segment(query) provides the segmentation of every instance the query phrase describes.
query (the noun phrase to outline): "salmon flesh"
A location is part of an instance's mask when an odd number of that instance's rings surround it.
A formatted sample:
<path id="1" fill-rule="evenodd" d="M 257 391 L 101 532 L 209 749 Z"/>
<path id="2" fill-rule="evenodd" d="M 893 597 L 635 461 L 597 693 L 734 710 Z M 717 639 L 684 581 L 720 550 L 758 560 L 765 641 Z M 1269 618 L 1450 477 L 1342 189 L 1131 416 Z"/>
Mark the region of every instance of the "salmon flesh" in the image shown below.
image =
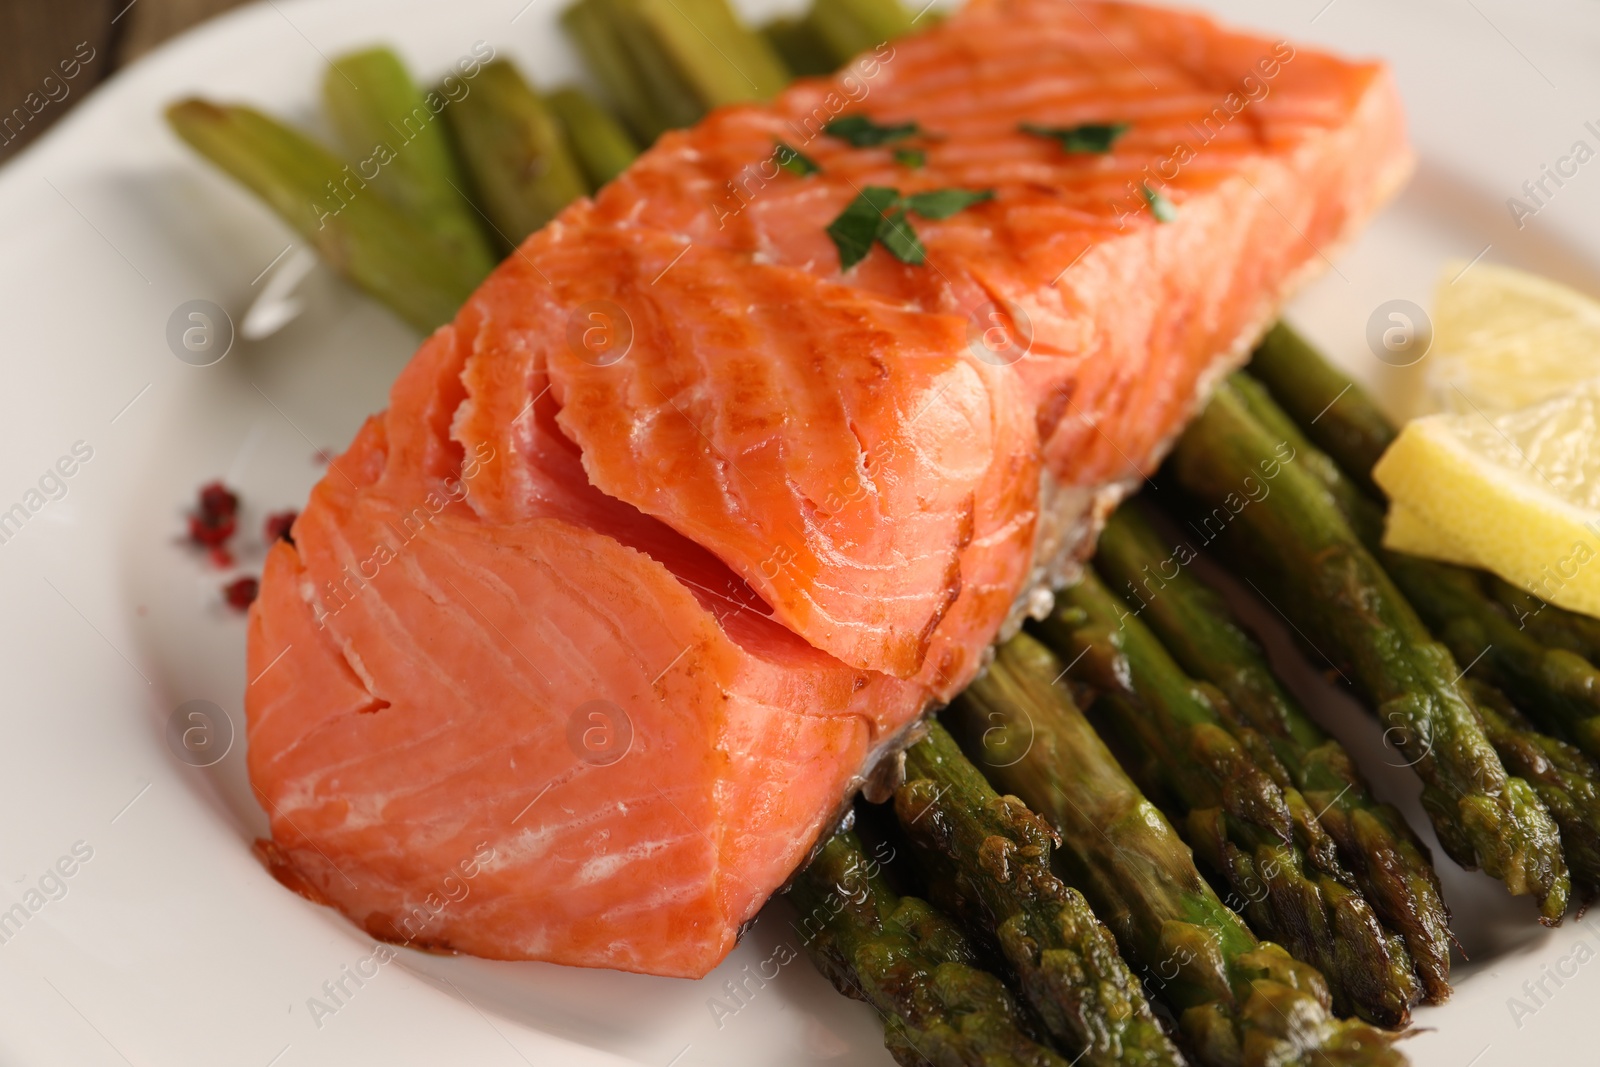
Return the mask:
<path id="1" fill-rule="evenodd" d="M 1199 15 L 1095 0 L 978 0 L 937 28 L 865 54 L 834 77 L 799 81 L 770 104 L 728 107 L 663 138 L 620 177 L 527 239 L 415 356 L 393 387 L 389 410 L 368 420 L 269 557 L 249 625 L 248 770 L 272 831 L 257 849 L 280 880 L 386 940 L 471 954 L 697 977 L 715 967 L 872 771 L 982 668 L 990 646 L 1048 599 L 1091 547 L 1101 517 L 1146 476 L 1218 379 L 1239 364 L 1286 299 L 1403 183 L 1411 164 L 1398 97 L 1387 70 L 1228 30 Z M 845 270 L 828 225 L 869 189 L 986 193 L 955 212 L 906 215 L 926 255 L 909 263 L 880 243 Z M 823 128 L 853 116 L 916 130 L 863 146 Z"/>

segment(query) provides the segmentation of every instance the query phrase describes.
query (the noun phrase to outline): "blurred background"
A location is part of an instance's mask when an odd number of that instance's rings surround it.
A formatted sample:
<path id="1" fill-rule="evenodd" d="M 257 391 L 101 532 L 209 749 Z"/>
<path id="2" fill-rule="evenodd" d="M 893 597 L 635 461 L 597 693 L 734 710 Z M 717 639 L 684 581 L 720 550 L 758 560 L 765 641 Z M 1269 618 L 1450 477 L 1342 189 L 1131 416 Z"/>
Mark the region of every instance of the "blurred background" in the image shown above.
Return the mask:
<path id="1" fill-rule="evenodd" d="M 246 2 L 237 0 L 0 0 L 0 99 L 8 110 L 0 117 L 0 161 L 5 162 L 76 105 L 97 84 L 117 70 L 193 24 Z M 75 78 L 61 80 L 61 62 L 92 54 L 94 58 L 83 63 Z M 57 80 L 46 86 L 47 76 Z"/>

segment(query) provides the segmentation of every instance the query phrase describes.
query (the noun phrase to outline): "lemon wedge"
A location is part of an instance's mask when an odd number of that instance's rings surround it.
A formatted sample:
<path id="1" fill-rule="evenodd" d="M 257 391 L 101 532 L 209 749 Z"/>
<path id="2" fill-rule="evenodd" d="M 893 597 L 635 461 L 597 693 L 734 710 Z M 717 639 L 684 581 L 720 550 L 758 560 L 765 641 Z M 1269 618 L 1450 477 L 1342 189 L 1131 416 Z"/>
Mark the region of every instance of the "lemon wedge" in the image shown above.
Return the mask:
<path id="1" fill-rule="evenodd" d="M 1395 503 L 1385 535 L 1386 547 L 1480 565 L 1562 607 L 1600 616 L 1600 379 L 1585 381 L 1539 403 L 1512 412 L 1431 415 L 1409 422 L 1373 470 L 1373 477 Z"/>
<path id="2" fill-rule="evenodd" d="M 1408 505 L 1391 502 L 1387 517 L 1384 541 L 1386 547 L 1404 553 L 1423 556 L 1468 567 L 1483 569 L 1482 563 L 1454 537 L 1449 532 L 1436 529 Z"/>
<path id="3" fill-rule="evenodd" d="M 1438 409 L 1472 414 L 1476 409 L 1492 415 L 1536 404 L 1591 378 L 1600 377 L 1600 303 L 1556 282 L 1516 269 L 1485 262 L 1470 265 L 1458 262 L 1446 265 L 1436 291 L 1432 346 L 1428 354 L 1427 388 Z"/>

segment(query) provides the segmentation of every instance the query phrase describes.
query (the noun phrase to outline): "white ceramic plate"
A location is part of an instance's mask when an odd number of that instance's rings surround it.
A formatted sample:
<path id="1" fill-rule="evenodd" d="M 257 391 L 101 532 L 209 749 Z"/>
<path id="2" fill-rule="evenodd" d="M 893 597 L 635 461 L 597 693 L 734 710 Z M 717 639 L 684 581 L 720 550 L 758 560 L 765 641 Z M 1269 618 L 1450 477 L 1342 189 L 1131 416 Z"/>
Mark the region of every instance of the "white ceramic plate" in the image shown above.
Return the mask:
<path id="1" fill-rule="evenodd" d="M 247 794 L 242 753 L 243 621 L 219 603 L 220 576 L 181 544 L 182 512 L 197 485 L 220 474 L 244 493 L 246 546 L 266 510 L 298 505 L 319 473 L 315 449 L 344 447 L 418 340 L 388 314 L 318 266 L 296 289 L 304 311 L 267 341 L 239 341 L 221 363 L 200 369 L 175 359 L 164 337 L 173 310 L 190 299 L 215 300 L 240 321 L 293 237 L 250 198 L 188 153 L 160 123 L 161 106 L 187 92 L 242 99 L 310 124 L 325 57 L 350 46 L 387 41 L 430 76 L 485 40 L 547 85 L 577 73 L 549 0 L 290 0 L 243 9 L 186 36 L 117 75 L 0 175 L 0 512 L 26 497 L 62 456 L 93 450 L 0 553 L 0 910 L 20 902 L 28 918 L 0 927 L 0 1062 L 97 1064 L 506 1063 L 713 1065 L 889 1064 L 871 1010 L 839 996 L 801 959 L 729 1015 L 711 1010 L 726 978 L 796 941 L 777 905 L 717 973 L 700 983 L 402 952 L 359 987 L 348 978 L 335 1013 L 311 1012 L 307 1004 L 374 951 L 354 927 L 278 887 L 249 851 L 266 822 Z M 1518 230 L 1504 202 L 1581 139 L 1598 148 L 1600 12 L 1580 0 L 1548 1 L 1536 12 L 1508 0 L 1218 0 L 1210 6 L 1239 23 L 1395 63 L 1424 164 L 1409 191 L 1291 310 L 1316 339 L 1403 410 L 1407 385 L 1370 355 L 1363 337 L 1373 309 L 1397 296 L 1427 304 L 1441 262 L 1485 254 L 1600 292 L 1600 163 L 1589 163 Z M 1452 1003 L 1416 1013 L 1424 1032 L 1406 1045 L 1418 1067 L 1588 1060 L 1600 974 L 1591 922 L 1542 931 L 1526 901 L 1441 863 L 1465 950 Z M 1289 648 L 1282 661 L 1387 796 L 1411 805 L 1417 786 L 1356 707 L 1327 691 Z M 197 698 L 221 705 L 240 739 L 216 766 L 196 770 L 177 759 L 164 738 L 175 707 Z"/>

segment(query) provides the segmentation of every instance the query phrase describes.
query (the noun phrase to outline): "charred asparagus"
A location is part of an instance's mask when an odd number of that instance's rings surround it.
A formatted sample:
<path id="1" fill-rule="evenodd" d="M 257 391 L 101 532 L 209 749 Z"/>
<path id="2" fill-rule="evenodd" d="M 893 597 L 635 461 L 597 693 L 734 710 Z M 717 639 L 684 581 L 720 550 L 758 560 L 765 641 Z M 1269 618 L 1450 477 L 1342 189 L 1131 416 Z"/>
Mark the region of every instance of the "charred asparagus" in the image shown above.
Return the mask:
<path id="1" fill-rule="evenodd" d="M 1016 798 L 999 796 L 940 725 L 933 723 L 930 736 L 907 751 L 907 781 L 896 791 L 894 806 L 902 830 L 929 871 L 935 902 L 987 933 L 1014 972 L 1018 988 L 1060 1049 L 1092 1067 L 1177 1065 L 1183 1061 L 1158 1024 L 1140 986 L 1120 957 L 1114 938 L 1095 917 L 1081 893 L 1061 883 L 1049 867 L 1055 832 Z"/>
<path id="2" fill-rule="evenodd" d="M 841 993 L 870 1003 L 884 1018 L 886 1046 L 903 1067 L 925 1067 L 930 1064 L 966 1067 L 1067 1067 L 1067 1061 L 1025 1034 L 1018 1007 L 998 977 L 979 968 L 973 949 L 951 921 L 918 898 L 896 896 L 853 832 L 845 831 L 832 838 L 795 880 L 788 895 L 802 915 L 798 927 L 808 954 Z"/>
<path id="3" fill-rule="evenodd" d="M 1438 1002 L 1449 996 L 1449 917 L 1429 855 L 1397 809 L 1375 799 L 1343 746 L 1324 732 L 1278 681 L 1259 646 L 1236 621 L 1220 595 L 1190 570 L 1191 547 L 1170 548 L 1131 504 L 1113 513 L 1100 539 L 1095 563 L 1143 623 L 1147 624 L 1185 671 L 1218 687 L 1237 721 L 1271 748 L 1265 765 L 1276 764 L 1319 814 L 1318 818 L 1383 921 L 1403 934 L 1429 1001 Z"/>
<path id="4" fill-rule="evenodd" d="M 1318 973 L 1274 945 L 1257 941 L 1242 921 L 1220 901 L 1194 867 L 1189 852 L 1162 815 L 1140 794 L 1056 680 L 1064 665 L 1034 639 L 1021 634 L 999 648 L 994 664 L 944 714 L 951 731 L 996 787 L 1015 794 L 1056 828 L 1064 844 L 1053 856 L 1058 873 L 1084 893 L 1151 991 L 1178 1011 L 1179 1024 L 1197 1060 L 1209 1067 L 1256 1067 L 1289 1062 L 1322 1065 L 1404 1063 L 1386 1035 L 1361 1022 L 1342 1022 L 1329 1015 L 1327 987 Z"/>
<path id="5" fill-rule="evenodd" d="M 1179 483 L 1219 517 L 1231 538 L 1298 628 L 1368 700 L 1424 782 L 1423 802 L 1448 853 L 1464 866 L 1481 866 L 1517 893 L 1533 893 L 1546 923 L 1559 922 L 1570 888 L 1554 822 L 1527 782 L 1509 775 L 1481 728 L 1455 661 L 1431 634 L 1353 530 L 1329 490 L 1295 461 L 1295 447 L 1261 427 L 1235 386 L 1226 382 L 1178 441 L 1171 465 Z M 1271 493 L 1236 508 L 1241 492 L 1270 477 Z"/>

